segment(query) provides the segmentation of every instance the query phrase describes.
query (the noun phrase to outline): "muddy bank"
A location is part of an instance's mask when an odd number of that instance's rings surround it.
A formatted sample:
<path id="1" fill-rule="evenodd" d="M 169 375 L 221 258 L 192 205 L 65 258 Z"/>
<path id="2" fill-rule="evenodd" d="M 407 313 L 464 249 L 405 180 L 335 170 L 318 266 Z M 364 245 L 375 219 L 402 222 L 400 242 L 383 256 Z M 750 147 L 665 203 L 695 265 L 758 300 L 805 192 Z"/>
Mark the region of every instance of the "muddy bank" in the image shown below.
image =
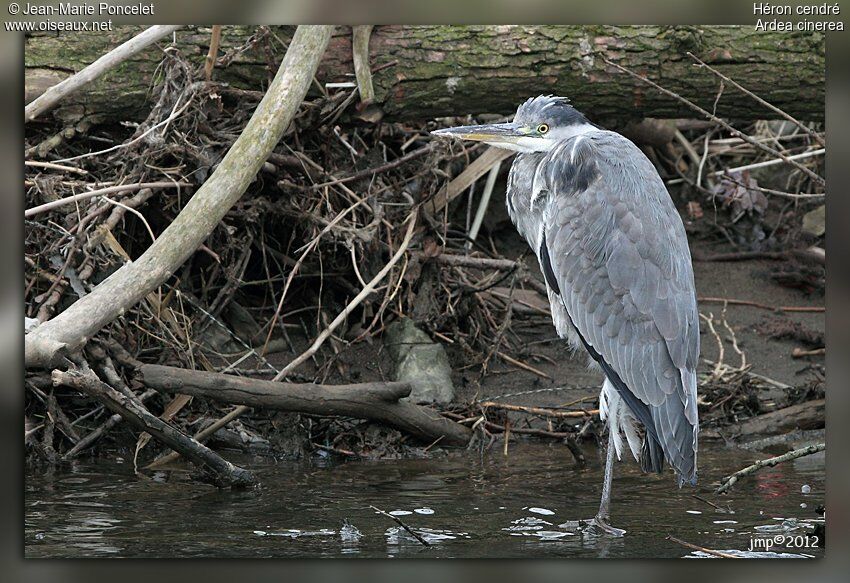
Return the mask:
<path id="1" fill-rule="evenodd" d="M 808 347 L 797 338 L 771 338 L 777 323 L 797 322 L 807 330 L 822 335 L 825 329 L 825 314 L 821 312 L 780 312 L 746 305 L 724 305 L 721 301 L 700 301 L 699 307 L 702 314 L 712 317 L 724 348 L 723 362 L 733 369 L 740 368 L 742 356 L 734 349 L 730 329 L 743 356 L 745 370 L 758 376 L 743 375 L 728 382 L 714 380 L 709 387 L 701 386 L 701 412 L 705 439 L 734 436 L 744 419 L 823 397 L 824 355 L 794 358 L 794 350 Z M 596 410 L 602 375 L 586 366 L 585 356 L 572 354 L 563 341 L 557 338 L 547 314 L 513 315 L 513 344 L 522 348 L 510 355 L 534 368 L 537 373 L 495 357 L 485 371 L 455 346 L 446 345 L 452 364 L 452 379 L 457 392 L 454 404 L 447 409 L 466 409 L 471 416 L 478 403 L 491 401 L 511 406 Z M 768 306 L 818 308 L 823 306 L 823 298 L 817 294 L 805 294 L 773 282 L 769 275 L 778 267 L 776 261 L 694 262 L 698 296 L 749 301 Z M 322 368 L 309 363 L 304 368 L 306 376 L 320 374 L 324 383 L 381 381 L 393 379 L 393 361 L 380 336 L 367 343 L 344 346 L 334 355 L 332 364 L 323 363 Z M 513 425 L 578 433 L 595 444 L 598 416 L 554 422 L 553 419 L 519 412 L 491 411 L 488 414 L 501 424 L 507 420 Z M 400 440 L 412 443 L 396 432 L 369 430 L 370 440 L 343 440 L 336 454 L 379 455 L 424 455 L 421 447 L 378 446 L 374 439 Z M 715 369 L 719 354 L 718 338 L 703 323 L 701 333 L 700 379 L 707 380 Z M 784 432 L 794 427 L 768 426 L 764 434 L 748 434 L 741 441 L 751 441 L 781 430 Z M 725 411 L 730 403 L 719 403 L 737 390 L 742 405 L 733 411 Z M 287 353 L 271 354 L 268 361 L 278 368 L 284 366 L 290 358 Z M 302 454 L 316 448 L 306 443 L 306 433 L 299 438 L 305 441 L 298 449 Z M 296 351 L 307 341 L 293 336 Z M 535 439 L 515 432 L 513 439 Z M 814 420 L 814 427 L 823 427 L 823 418 Z M 505 246 L 521 250 L 520 241 Z M 812 429 L 810 421 L 803 429 Z"/>

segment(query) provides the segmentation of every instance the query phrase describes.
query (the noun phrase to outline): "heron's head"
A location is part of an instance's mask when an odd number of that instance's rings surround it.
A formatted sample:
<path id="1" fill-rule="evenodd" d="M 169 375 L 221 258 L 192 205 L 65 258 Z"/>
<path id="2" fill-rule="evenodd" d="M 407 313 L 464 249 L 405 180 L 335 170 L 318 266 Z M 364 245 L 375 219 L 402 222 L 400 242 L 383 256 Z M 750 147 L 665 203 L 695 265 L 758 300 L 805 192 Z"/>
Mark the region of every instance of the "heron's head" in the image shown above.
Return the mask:
<path id="1" fill-rule="evenodd" d="M 567 98 L 547 95 L 529 99 L 519 107 L 512 122 L 504 123 L 453 127 L 433 131 L 432 134 L 443 137 L 452 137 L 469 140 L 481 141 L 493 146 L 521 152 L 546 152 L 553 148 L 556 143 L 574 136 L 596 129 L 583 114 L 570 105 Z"/>

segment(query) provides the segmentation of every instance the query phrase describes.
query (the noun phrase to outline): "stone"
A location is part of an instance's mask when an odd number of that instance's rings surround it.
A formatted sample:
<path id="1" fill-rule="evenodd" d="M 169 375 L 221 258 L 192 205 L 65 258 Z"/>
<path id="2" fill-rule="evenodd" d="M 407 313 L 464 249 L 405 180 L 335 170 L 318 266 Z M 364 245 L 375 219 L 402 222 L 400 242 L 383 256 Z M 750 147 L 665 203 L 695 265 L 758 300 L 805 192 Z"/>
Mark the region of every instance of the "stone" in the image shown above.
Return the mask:
<path id="1" fill-rule="evenodd" d="M 821 205 L 803 216 L 802 227 L 803 232 L 818 237 L 823 236 L 825 232 L 825 205 Z"/>
<path id="2" fill-rule="evenodd" d="M 454 389 L 451 378 L 451 368 L 444 347 L 432 341 L 426 333 L 419 329 L 410 318 L 401 318 L 388 326 L 385 336 L 385 345 L 393 361 L 395 380 L 412 383 L 413 389 L 411 393 L 405 400 L 415 403 L 427 403 L 446 404 L 452 401 L 454 396 Z"/>

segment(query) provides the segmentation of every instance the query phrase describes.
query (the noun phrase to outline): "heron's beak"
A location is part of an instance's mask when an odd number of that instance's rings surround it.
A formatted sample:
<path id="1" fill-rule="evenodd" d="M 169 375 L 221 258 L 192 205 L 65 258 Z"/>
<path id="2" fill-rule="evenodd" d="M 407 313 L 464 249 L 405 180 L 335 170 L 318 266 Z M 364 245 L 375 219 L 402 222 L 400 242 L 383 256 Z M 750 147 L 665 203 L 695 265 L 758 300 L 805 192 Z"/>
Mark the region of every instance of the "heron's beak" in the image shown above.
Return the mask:
<path id="1" fill-rule="evenodd" d="M 431 132 L 434 135 L 441 137 L 447 137 L 491 143 L 506 143 L 515 144 L 519 138 L 527 136 L 531 133 L 531 129 L 521 125 L 522 124 L 510 123 L 493 124 L 462 126 L 442 129 Z"/>

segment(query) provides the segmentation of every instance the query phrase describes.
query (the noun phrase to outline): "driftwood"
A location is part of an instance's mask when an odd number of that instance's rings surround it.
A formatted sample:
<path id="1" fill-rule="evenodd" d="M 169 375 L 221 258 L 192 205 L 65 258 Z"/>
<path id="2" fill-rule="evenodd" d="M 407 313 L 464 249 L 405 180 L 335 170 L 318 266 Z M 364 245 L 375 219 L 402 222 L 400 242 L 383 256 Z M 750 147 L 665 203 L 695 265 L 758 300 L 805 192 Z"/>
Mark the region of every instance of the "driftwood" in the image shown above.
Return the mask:
<path id="1" fill-rule="evenodd" d="M 75 370 L 67 371 L 56 370 L 52 372 L 53 384 L 71 387 L 95 399 L 136 427 L 150 434 L 163 443 L 180 452 L 183 456 L 197 464 L 207 473 L 215 484 L 224 487 L 244 487 L 254 483 L 254 478 L 251 472 L 230 463 L 211 450 L 149 412 L 140 402 L 114 389 L 93 376 Z"/>
<path id="2" fill-rule="evenodd" d="M 796 430 L 818 429 L 824 427 L 825 421 L 825 399 L 817 399 L 786 407 L 764 414 L 753 417 L 723 431 L 705 430 L 701 432 L 701 438 L 740 437 L 755 435 L 773 435 L 785 433 Z"/>
<path id="3" fill-rule="evenodd" d="M 204 397 L 226 403 L 310 414 L 347 416 L 380 422 L 411 434 L 429 443 L 442 437 L 440 444 L 466 446 L 472 434 L 469 429 L 443 417 L 431 408 L 399 401 L 411 393 L 410 384 L 397 382 L 327 386 L 314 384 L 297 384 L 258 380 L 157 365 L 146 364 L 139 367 L 138 373 L 144 385 L 164 393 L 177 393 Z"/>
<path id="4" fill-rule="evenodd" d="M 26 367 L 47 367 L 57 364 L 64 352 L 76 350 L 103 327 L 117 318 L 164 282 L 206 239 L 229 209 L 244 193 L 293 118 L 311 83 L 321 56 L 330 38 L 333 26 L 301 26 L 297 30 L 276 76 L 246 127 L 208 180 L 204 183 L 177 217 L 150 247 L 136 260 L 125 265 L 65 311 L 27 335 L 25 341 Z"/>
<path id="5" fill-rule="evenodd" d="M 662 74 L 664 86 L 712 111 L 719 78 L 696 65 L 685 55 L 690 52 L 796 119 L 823 122 L 825 90 L 825 44 L 823 35 L 800 32 L 756 32 L 749 26 L 374 26 L 368 45 L 375 97 L 373 104 L 382 109 L 387 120 L 419 120 L 434 116 L 451 116 L 486 112 L 509 114 L 517 109 L 517 97 L 551 93 L 569 96 L 577 106 L 605 125 L 647 117 L 678 118 L 691 114 L 687 107 L 622 75 L 604 63 L 604 58 L 657 80 Z M 63 102 L 69 115 L 71 110 L 95 112 L 105 120 L 142 120 L 149 106 L 147 95 L 161 54 L 149 49 Z M 77 32 L 73 35 L 32 34 L 25 39 L 25 76 L 30 98 L 34 92 L 28 89 L 55 73 L 57 62 L 69 69 L 84 66 L 142 29 L 137 26 L 118 26 L 110 33 Z M 240 89 L 254 90 L 267 82 L 266 48 L 278 46 L 270 35 L 250 45 L 258 27 L 226 25 L 222 30 L 219 62 L 228 65 L 215 68 L 213 79 Z M 322 82 L 353 81 L 352 36 L 350 28 L 341 26 L 331 41 L 317 76 Z M 781 117 L 740 91 L 727 90 L 717 104 L 716 116 L 735 121 Z M 209 52 L 211 27 L 189 27 L 177 33 L 177 48 L 200 67 Z M 271 32 L 285 44 L 292 38 L 292 27 L 272 27 Z"/>

